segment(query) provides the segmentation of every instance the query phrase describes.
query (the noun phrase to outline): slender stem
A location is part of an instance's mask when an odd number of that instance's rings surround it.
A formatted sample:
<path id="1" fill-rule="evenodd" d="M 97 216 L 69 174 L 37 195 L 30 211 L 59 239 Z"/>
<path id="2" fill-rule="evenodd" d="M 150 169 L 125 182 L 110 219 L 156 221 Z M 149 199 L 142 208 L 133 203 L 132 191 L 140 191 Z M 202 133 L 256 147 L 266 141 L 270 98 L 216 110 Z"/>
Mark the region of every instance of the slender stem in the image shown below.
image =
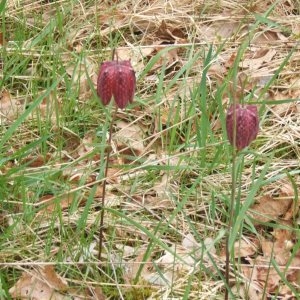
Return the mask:
<path id="1" fill-rule="evenodd" d="M 226 241 L 226 253 L 225 272 L 225 276 L 226 286 L 224 298 L 225 300 L 229 300 L 230 280 L 230 233 L 232 229 L 235 209 L 236 187 L 236 158 L 237 154 L 236 149 L 236 111 L 235 107 L 236 103 L 234 98 L 233 105 L 234 105 L 233 110 L 233 138 L 232 159 L 231 182 L 231 195 L 230 208 L 229 206 L 230 211 L 228 225 L 228 231 Z"/>
<path id="2" fill-rule="evenodd" d="M 112 55 L 111 59 L 114 60 L 115 54 L 116 52 L 114 47 L 112 50 Z M 118 59 L 118 58 L 117 57 L 117 59 Z"/>
<path id="3" fill-rule="evenodd" d="M 103 183 L 102 192 L 101 213 L 100 218 L 99 239 L 99 247 L 98 258 L 101 262 L 101 258 L 103 246 L 103 236 L 104 216 L 104 209 L 105 203 L 106 189 L 108 170 L 109 162 L 111 150 L 111 148 L 112 134 L 114 121 L 116 116 L 118 107 L 116 105 L 115 107 L 115 111 L 114 111 L 112 119 L 110 123 L 109 133 L 109 137 L 107 143 L 107 151 L 105 167 L 104 179 Z"/>
<path id="4" fill-rule="evenodd" d="M 109 132 L 109 137 L 107 143 L 107 151 L 105 168 L 103 185 L 102 189 L 102 193 L 101 212 L 100 218 L 99 239 L 99 247 L 98 258 L 101 263 L 102 256 L 103 240 L 103 236 L 104 216 L 104 209 L 105 203 L 106 189 L 108 170 L 109 163 L 111 148 L 112 134 L 113 126 L 117 111 L 117 106 L 115 106 L 115 111 L 114 111 L 112 119 L 110 123 Z M 115 54 L 115 48 L 112 49 L 112 54 L 111 59 L 114 60 Z"/>
<path id="5" fill-rule="evenodd" d="M 231 195 L 230 210 L 230 214 L 228 224 L 228 231 L 226 243 L 226 256 L 225 273 L 226 285 L 225 296 L 224 300 L 228 300 L 229 295 L 229 291 L 230 279 L 229 281 L 230 275 L 230 250 L 231 250 L 229 246 L 230 240 L 230 233 L 232 229 L 233 221 L 234 217 L 235 205 L 234 207 L 236 192 L 236 152 L 234 149 L 233 154 L 232 168 L 231 177 L 232 182 L 231 187 Z"/>

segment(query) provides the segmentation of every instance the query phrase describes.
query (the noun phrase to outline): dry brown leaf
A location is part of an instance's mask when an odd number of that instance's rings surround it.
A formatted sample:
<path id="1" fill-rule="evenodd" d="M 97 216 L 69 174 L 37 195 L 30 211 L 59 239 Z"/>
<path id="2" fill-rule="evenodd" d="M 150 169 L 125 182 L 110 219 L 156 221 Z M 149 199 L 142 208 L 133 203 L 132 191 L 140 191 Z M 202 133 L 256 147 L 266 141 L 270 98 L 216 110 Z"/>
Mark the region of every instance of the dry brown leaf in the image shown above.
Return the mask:
<path id="1" fill-rule="evenodd" d="M 40 269 L 43 279 L 45 279 L 46 280 L 48 285 L 54 289 L 60 291 L 64 291 L 68 289 L 68 287 L 67 283 L 62 277 L 57 274 L 54 268 L 54 266 L 50 265 L 49 265 L 42 268 Z"/>
<path id="2" fill-rule="evenodd" d="M 279 286 L 281 279 L 281 278 L 276 269 L 271 266 L 257 266 L 257 280 L 261 287 L 266 289 L 269 293 L 275 292 L 276 290 Z"/>
<path id="3" fill-rule="evenodd" d="M 299 210 L 299 199 L 297 203 L 295 200 L 295 192 L 293 187 L 291 183 L 287 182 L 289 183 L 283 183 L 280 187 L 278 199 L 290 199 L 292 202 L 289 208 L 285 214 L 282 218 L 282 219 L 287 221 L 290 220 L 294 219 L 297 214 Z"/>
<path id="4" fill-rule="evenodd" d="M 291 225 L 291 229 L 287 229 L 275 228 L 272 234 L 277 242 L 282 243 L 283 243 L 287 244 L 286 247 L 288 247 L 288 243 L 289 245 L 288 241 L 292 241 L 295 238 L 292 226 Z M 289 251 L 290 249 L 292 247 L 289 247 Z"/>
<path id="5" fill-rule="evenodd" d="M 261 244 L 263 256 L 258 256 L 254 259 L 246 258 L 250 265 L 242 265 L 241 268 L 245 277 L 249 280 L 250 287 L 257 291 L 265 289 L 268 294 L 276 293 L 280 292 L 280 296 L 284 296 L 291 293 L 290 288 L 289 288 L 281 282 L 281 277 L 270 262 L 271 256 L 277 262 L 278 266 L 282 266 L 281 270 L 284 270 L 286 264 L 289 260 L 289 268 L 286 269 L 285 275 L 289 282 L 294 284 L 299 284 L 300 276 L 299 265 L 300 267 L 300 259 L 297 254 L 291 259 L 291 253 L 290 251 L 293 246 L 286 242 L 294 236 L 291 231 L 279 229 L 273 232 L 276 241 L 268 241 L 262 238 Z"/>
<path id="6" fill-rule="evenodd" d="M 288 262 L 290 255 L 290 249 L 287 249 L 286 245 L 284 242 L 276 241 L 274 242 L 263 239 L 261 243 L 262 251 L 266 259 L 274 258 L 278 265 L 283 266 Z"/>
<path id="7" fill-rule="evenodd" d="M 79 137 L 72 133 L 66 134 L 72 142 L 73 140 L 73 146 L 69 149 L 67 148 L 65 149 L 71 151 L 70 156 L 77 159 L 81 157 L 77 164 L 73 164 L 71 168 L 63 168 L 63 176 L 67 179 L 75 183 L 76 183 L 85 178 L 85 183 L 91 183 L 95 181 L 97 177 L 97 173 L 95 172 L 88 173 L 87 170 L 91 170 L 98 165 L 101 158 L 99 151 L 94 151 L 97 144 L 97 140 L 96 131 L 92 130 L 85 133 L 84 137 L 80 141 Z M 120 171 L 120 164 L 119 157 L 115 155 L 111 155 L 109 162 L 109 166 L 107 174 L 110 182 L 118 182 L 118 176 L 113 176 Z M 107 146 L 107 150 L 106 148 L 105 151 L 117 150 Z M 77 146 L 76 150 L 74 148 Z"/>
<path id="8" fill-rule="evenodd" d="M 171 285 L 174 280 L 174 275 L 173 277 L 174 272 L 170 271 L 162 272 L 161 270 L 160 272 L 150 273 L 145 276 L 144 275 L 144 280 L 148 282 L 152 285 L 154 285 L 163 287 L 167 287 Z"/>
<path id="9" fill-rule="evenodd" d="M 249 56 L 245 58 L 240 62 L 239 66 L 244 69 L 248 68 L 252 70 L 256 70 L 260 68 L 266 63 L 270 62 L 276 54 L 276 50 L 274 49 L 263 49 L 259 48 L 258 50 L 253 53 L 246 55 Z"/>
<path id="10" fill-rule="evenodd" d="M 155 261 L 156 266 L 160 268 L 160 272 L 153 272 L 145 279 L 150 283 L 162 286 L 168 285 L 175 280 L 179 278 L 184 274 L 189 271 L 195 266 L 196 262 L 195 258 L 188 252 L 184 248 L 176 246 L 176 251 L 174 244 L 172 247 L 174 252 L 176 252 L 176 256 L 181 258 L 179 259 L 174 257 L 172 253 L 165 251 L 161 257 Z M 161 274 L 163 274 L 163 279 L 161 275 Z"/>
<path id="11" fill-rule="evenodd" d="M 68 295 L 65 295 L 65 296 L 64 300 L 104 300 L 107 298 L 106 297 L 103 293 L 102 289 L 99 287 L 88 287 L 82 290 L 82 288 L 70 288 L 68 291 Z"/>
<path id="12" fill-rule="evenodd" d="M 91 288 L 87 288 L 83 296 L 86 297 L 83 299 L 97 300 L 105 300 L 106 298 L 106 297 L 103 292 L 101 288 L 102 287 L 89 287 Z M 81 295 L 79 295 L 78 300 L 79 300 L 82 299 Z M 77 299 L 72 298 L 75 300 L 77 300 Z"/>
<path id="13" fill-rule="evenodd" d="M 215 28 L 215 38 L 219 39 L 218 40 L 222 39 L 222 40 L 230 38 L 238 28 L 240 26 L 240 22 L 237 22 L 233 20 L 228 21 L 218 22 Z"/>
<path id="14" fill-rule="evenodd" d="M 185 43 L 187 42 L 186 37 L 185 39 L 186 35 L 179 27 L 172 28 L 171 25 L 167 24 L 165 20 L 162 20 L 162 21 L 158 29 L 157 28 L 156 36 L 160 39 L 167 42 L 174 43 L 179 43 L 177 44 Z"/>
<path id="15" fill-rule="evenodd" d="M 299 250 L 298 252 L 292 260 L 289 266 L 287 273 L 287 279 L 290 281 L 288 282 L 293 282 L 297 284 L 298 286 L 300 283 L 300 259 Z"/>
<path id="16" fill-rule="evenodd" d="M 209 25 L 206 25 L 206 21 L 198 26 L 198 38 L 201 42 L 206 41 L 207 43 L 218 42 L 221 40 L 229 39 L 238 29 L 241 30 L 245 30 L 247 26 L 244 26 L 245 29 L 241 28 L 241 23 L 231 18 L 232 14 L 229 10 L 228 11 L 224 11 L 219 15 L 218 16 L 218 20 L 217 20 Z"/>
<path id="17" fill-rule="evenodd" d="M 36 156 L 31 155 L 23 160 L 22 162 L 23 164 L 27 164 L 28 167 L 35 168 L 43 166 L 51 159 L 52 155 L 49 153 L 45 154 L 47 155 L 34 155 Z"/>
<path id="18" fill-rule="evenodd" d="M 277 105 L 272 105 L 272 111 L 276 114 L 281 117 L 287 116 L 293 113 L 298 113 L 299 107 L 297 103 L 298 102 L 289 102 L 287 103 L 282 103 Z M 292 89 L 288 90 L 290 91 L 270 91 L 269 94 L 269 99 L 272 100 L 282 100 L 289 99 L 292 97 L 296 96 L 297 99 L 297 95 L 291 95 L 292 91 Z"/>
<path id="19" fill-rule="evenodd" d="M 257 282 L 257 268 L 254 263 L 256 262 L 252 259 L 248 258 L 246 259 L 249 263 L 249 265 L 242 264 L 241 267 L 242 272 L 246 278 L 247 278 L 250 285 L 256 289 L 259 289 L 259 286 Z"/>
<path id="20" fill-rule="evenodd" d="M 101 288 L 95 287 L 86 288 L 84 291 L 78 291 L 69 288 L 67 282 L 60 276 L 55 272 L 54 266 L 48 265 L 47 266 L 39 267 L 33 270 L 23 272 L 21 277 L 16 283 L 9 291 L 12 299 L 19 299 L 42 300 L 63 300 L 71 298 L 75 300 L 85 299 L 88 300 L 104 300 L 105 298 Z"/>
<path id="21" fill-rule="evenodd" d="M 39 200 L 37 204 L 43 208 L 39 211 L 38 215 L 44 215 L 45 212 L 50 212 L 50 213 L 56 210 L 57 206 L 58 206 L 63 210 L 68 209 L 72 204 L 74 200 L 75 196 L 75 194 L 70 194 L 58 197 L 51 194 L 47 195 L 43 195 Z M 85 201 L 85 199 L 81 199 L 79 203 L 79 205 L 84 205 Z"/>
<path id="22" fill-rule="evenodd" d="M 128 11 L 120 9 L 119 10 L 119 6 L 112 5 L 111 6 L 109 1 L 107 4 L 105 2 L 101 3 L 101 11 L 99 14 L 99 24 L 101 24 L 101 30 L 100 32 L 101 36 L 105 36 L 111 33 L 112 27 L 112 26 L 117 29 L 117 28 L 122 27 L 122 25 L 126 24 L 127 21 L 126 14 Z"/>
<path id="23" fill-rule="evenodd" d="M 12 121 L 17 117 L 20 112 L 22 108 L 22 107 L 18 101 L 12 97 L 8 90 L 3 90 L 0 94 L 0 124 L 5 124 L 8 122 Z"/>
<path id="24" fill-rule="evenodd" d="M 92 289 L 91 288 L 89 294 L 92 296 L 91 299 L 98 300 L 105 300 L 106 298 L 106 297 L 103 292 L 101 288 L 102 287 L 96 287 Z"/>
<path id="25" fill-rule="evenodd" d="M 270 241 L 263 239 L 262 238 L 261 244 L 262 250 L 265 257 L 269 258 L 273 257 L 278 264 L 279 265 L 285 265 L 288 261 L 290 257 L 290 252 L 294 245 L 293 240 L 294 237 L 293 230 L 281 229 L 275 229 L 272 233 L 275 239 L 275 241 Z"/>
<path id="26" fill-rule="evenodd" d="M 119 144 L 124 144 L 132 149 L 136 150 L 139 152 L 137 153 L 142 153 L 144 149 L 143 138 L 143 130 L 140 125 L 128 123 L 124 121 L 120 120 L 118 120 L 115 125 L 118 129 L 118 131 L 113 137 L 115 141 Z"/>
<path id="27" fill-rule="evenodd" d="M 281 282 L 281 275 L 278 274 L 278 270 L 274 268 L 271 259 L 274 259 L 281 270 L 285 272 L 285 275 L 289 282 L 293 284 L 299 284 L 300 280 L 300 273 L 299 269 L 300 263 L 300 251 L 291 258 L 291 251 L 294 247 L 295 234 L 291 222 L 281 221 L 282 224 L 291 227 L 287 229 L 277 228 L 272 232 L 273 240 L 268 240 L 264 238 L 260 238 L 262 252 L 263 256 L 257 256 L 254 260 L 246 256 L 246 261 L 248 261 L 250 265 L 242 265 L 241 269 L 244 275 L 248 280 L 250 289 L 253 289 L 253 294 L 250 299 L 256 299 L 255 297 L 256 291 L 261 291 L 265 289 L 267 295 L 271 296 L 273 292 L 283 297 L 283 298 L 287 295 L 292 295 L 291 289 Z M 275 190 L 273 190 L 273 194 L 289 197 L 293 194 L 293 191 L 288 183 L 287 184 L 283 183 Z M 289 266 L 285 266 L 288 262 Z"/>
<path id="28" fill-rule="evenodd" d="M 137 250 L 136 247 L 132 247 L 127 245 L 121 244 L 115 244 L 114 247 L 122 252 L 122 258 L 124 259 L 132 256 L 135 255 Z"/>
<path id="29" fill-rule="evenodd" d="M 268 195 L 264 196 L 263 196 L 259 199 L 258 203 L 254 204 L 251 209 L 251 213 L 249 212 L 252 216 L 255 221 L 260 222 L 266 222 L 278 219 L 280 216 L 284 216 L 290 207 L 292 203 L 292 199 L 275 199 L 272 197 Z"/>
<path id="30" fill-rule="evenodd" d="M 278 31 L 274 30 L 264 30 L 256 33 L 256 34 L 252 42 L 253 45 L 257 45 L 259 47 L 269 45 L 275 42 L 280 41 L 284 42 L 288 40 L 288 38 Z"/>
<path id="31" fill-rule="evenodd" d="M 61 300 L 65 297 L 58 293 L 51 288 L 45 283 L 41 281 L 26 273 L 25 272 L 19 280 L 9 291 L 10 294 L 13 299 L 19 299 L 44 300 L 48 300 L 52 299 L 57 300 Z"/>
<path id="32" fill-rule="evenodd" d="M 183 238 L 182 242 L 182 246 L 187 249 L 192 250 L 199 249 L 200 245 L 199 244 L 191 233 L 189 233 Z"/>
<path id="33" fill-rule="evenodd" d="M 246 257 L 254 255 L 258 250 L 258 240 L 251 241 L 247 239 L 248 240 L 244 240 L 244 239 L 240 241 L 236 241 L 234 244 L 234 252 L 235 258 L 240 257 Z"/>
<path id="34" fill-rule="evenodd" d="M 59 276 L 55 271 L 53 266 L 49 265 L 49 266 L 40 267 L 36 269 L 27 272 L 23 272 L 21 277 L 16 283 L 9 291 L 10 294 L 13 299 L 21 299 L 42 300 L 61 300 L 65 299 L 65 295 L 58 292 L 65 292 L 68 288 L 68 286 L 64 279 Z"/>
<path id="35" fill-rule="evenodd" d="M 279 197 L 286 197 L 292 199 L 294 198 L 294 190 L 293 186 L 289 183 L 285 183 L 280 186 L 280 193 Z"/>
<path id="36" fill-rule="evenodd" d="M 141 72 L 145 67 L 146 61 L 145 63 L 145 58 L 151 56 L 156 50 L 157 49 L 153 46 L 148 46 L 150 47 L 143 47 L 137 48 L 139 47 L 130 48 L 128 47 L 124 48 L 120 48 L 116 50 L 116 56 L 117 56 L 119 60 L 130 60 L 135 71 L 137 72 Z"/>
<path id="37" fill-rule="evenodd" d="M 226 61 L 225 60 L 224 66 L 228 69 L 232 68 L 235 62 L 237 55 L 237 53 L 235 52 L 231 54 Z"/>
<path id="38" fill-rule="evenodd" d="M 281 279 L 280 275 L 278 273 L 275 268 L 273 268 L 270 264 L 269 260 L 262 256 L 258 256 L 255 260 L 249 259 L 250 265 L 241 267 L 243 272 L 245 276 L 249 281 L 255 289 L 261 290 L 266 289 L 266 293 L 271 293 L 275 291 L 279 286 Z"/>
<path id="39" fill-rule="evenodd" d="M 145 250 L 140 250 L 136 258 L 126 262 L 126 268 L 125 270 L 124 279 L 127 284 L 131 284 L 132 282 L 135 278 L 139 269 L 142 263 L 144 266 L 140 275 L 142 279 L 144 279 L 148 277 L 151 273 L 150 271 L 153 266 L 151 262 L 150 263 L 151 257 L 146 261 L 143 261 L 145 254 Z"/>
<path id="40" fill-rule="evenodd" d="M 287 285 L 280 285 L 279 288 L 278 293 L 281 295 L 280 300 L 294 300 L 298 299 L 299 294 L 294 294 L 291 290 Z"/>
<path id="41" fill-rule="evenodd" d="M 178 53 L 178 49 L 180 48 L 176 48 L 174 49 L 169 49 L 171 50 L 167 52 L 167 56 L 168 68 L 173 64 L 175 64 L 175 63 L 180 61 Z"/>
<path id="42" fill-rule="evenodd" d="M 159 258 L 155 260 L 155 269 L 150 261 L 151 257 L 147 262 L 144 262 L 144 266 L 141 277 L 144 280 L 152 284 L 160 286 L 165 286 L 171 283 L 175 279 L 180 278 L 182 274 L 190 271 L 195 266 L 197 259 L 195 259 L 195 251 L 200 247 L 197 243 L 191 247 L 190 242 L 185 239 L 181 242 L 187 246 L 182 247 L 181 245 L 176 246 L 174 245 L 171 247 L 176 255 L 176 257 L 171 253 L 169 251 L 165 251 Z M 140 252 L 137 258 L 133 260 L 131 264 L 126 263 L 127 275 L 126 273 L 127 281 L 132 280 L 135 276 L 141 264 L 144 257 L 144 250 Z M 207 248 L 210 247 L 211 251 L 215 250 L 214 246 L 208 245 L 207 246 Z M 128 249 L 131 255 L 135 249 Z M 193 237 L 190 233 L 188 238 L 193 239 Z M 156 271 L 158 267 L 160 271 Z M 211 243 L 207 241 L 208 244 Z M 180 257 L 181 259 L 176 258 Z"/>
<path id="43" fill-rule="evenodd" d="M 226 69 L 224 65 L 219 62 L 214 62 L 210 67 L 208 70 L 208 75 L 219 80 L 223 79 L 225 74 L 226 74 Z"/>

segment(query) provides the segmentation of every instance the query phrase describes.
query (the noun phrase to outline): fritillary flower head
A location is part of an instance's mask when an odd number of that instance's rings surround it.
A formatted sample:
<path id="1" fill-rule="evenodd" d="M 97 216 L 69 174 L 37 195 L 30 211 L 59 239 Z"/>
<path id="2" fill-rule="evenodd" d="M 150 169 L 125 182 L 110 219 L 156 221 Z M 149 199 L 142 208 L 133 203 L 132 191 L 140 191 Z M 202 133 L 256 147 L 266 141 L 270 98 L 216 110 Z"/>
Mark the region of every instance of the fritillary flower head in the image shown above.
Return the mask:
<path id="1" fill-rule="evenodd" d="M 256 139 L 259 129 L 259 120 L 257 107 L 254 105 L 250 105 L 232 104 L 227 112 L 226 119 L 226 128 L 229 141 L 232 146 L 234 142 L 234 131 L 236 136 L 235 141 L 235 146 L 237 150 L 241 150 L 248 146 L 252 141 Z M 234 130 L 234 111 L 236 120 L 235 124 L 236 129 Z"/>
<path id="2" fill-rule="evenodd" d="M 104 105 L 106 105 L 111 101 L 112 96 L 115 102 L 118 107 L 122 109 L 126 107 L 129 102 L 130 104 L 133 100 L 135 91 L 136 84 L 136 80 L 135 73 L 129 60 L 120 61 L 116 60 L 102 62 L 98 76 L 97 83 L 97 93 L 101 100 Z"/>

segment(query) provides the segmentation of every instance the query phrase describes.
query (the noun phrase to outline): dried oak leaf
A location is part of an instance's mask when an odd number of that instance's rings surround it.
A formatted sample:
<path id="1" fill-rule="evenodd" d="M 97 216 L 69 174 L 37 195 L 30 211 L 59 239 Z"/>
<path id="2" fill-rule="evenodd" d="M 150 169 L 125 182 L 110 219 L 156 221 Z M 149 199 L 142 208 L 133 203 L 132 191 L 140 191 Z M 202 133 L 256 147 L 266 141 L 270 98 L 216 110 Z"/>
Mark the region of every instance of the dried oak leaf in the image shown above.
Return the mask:
<path id="1" fill-rule="evenodd" d="M 274 258 L 278 265 L 284 266 L 288 261 L 290 256 L 290 252 L 285 243 L 280 241 L 271 241 L 264 239 L 263 239 L 261 243 L 261 247 L 265 258 L 267 259 Z"/>
<path id="2" fill-rule="evenodd" d="M 257 252 L 258 248 L 259 241 L 257 240 L 251 241 L 247 239 L 248 240 L 244 240 L 244 239 L 240 241 L 236 241 L 234 245 L 234 254 L 236 258 L 239 257 L 246 257 L 254 255 Z"/>
<path id="3" fill-rule="evenodd" d="M 251 214 L 253 218 L 256 223 L 266 222 L 278 219 L 278 217 L 283 216 L 284 216 L 286 212 L 287 212 L 291 205 L 292 201 L 291 199 L 280 198 L 276 199 L 268 195 L 265 195 L 260 198 L 258 202 L 252 206 L 250 214 Z"/>
<path id="4" fill-rule="evenodd" d="M 13 299 L 19 299 L 44 300 L 61 300 L 65 299 L 65 295 L 58 292 L 60 291 L 65 292 L 68 287 L 64 279 L 59 276 L 55 271 L 54 266 L 49 265 L 27 272 L 23 272 L 22 276 L 16 283 L 9 291 L 10 294 Z"/>

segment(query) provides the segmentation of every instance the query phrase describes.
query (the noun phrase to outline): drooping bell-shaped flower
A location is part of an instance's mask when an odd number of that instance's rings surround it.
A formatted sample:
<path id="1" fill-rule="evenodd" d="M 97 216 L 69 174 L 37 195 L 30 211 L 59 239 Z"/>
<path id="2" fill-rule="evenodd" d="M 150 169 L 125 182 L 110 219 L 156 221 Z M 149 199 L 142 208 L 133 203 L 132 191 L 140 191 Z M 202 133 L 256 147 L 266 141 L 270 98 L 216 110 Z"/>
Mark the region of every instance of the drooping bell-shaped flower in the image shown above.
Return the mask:
<path id="1" fill-rule="evenodd" d="M 136 82 L 135 73 L 129 60 L 121 61 L 114 60 L 112 61 L 107 61 L 102 63 L 100 69 L 98 76 L 97 83 L 97 93 L 101 100 L 104 105 L 108 104 L 113 96 L 116 104 L 120 109 L 125 108 L 128 103 L 133 101 L 135 90 Z"/>
<path id="2" fill-rule="evenodd" d="M 226 120 L 226 128 L 229 141 L 233 146 L 234 140 L 234 133 L 236 134 L 235 143 L 235 147 L 239 150 L 241 150 L 248 146 L 257 136 L 259 129 L 259 120 L 257 108 L 255 105 L 247 105 L 235 104 L 230 106 L 229 110 L 227 111 Z M 234 113 L 235 111 L 236 125 L 236 130 L 234 130 Z"/>

